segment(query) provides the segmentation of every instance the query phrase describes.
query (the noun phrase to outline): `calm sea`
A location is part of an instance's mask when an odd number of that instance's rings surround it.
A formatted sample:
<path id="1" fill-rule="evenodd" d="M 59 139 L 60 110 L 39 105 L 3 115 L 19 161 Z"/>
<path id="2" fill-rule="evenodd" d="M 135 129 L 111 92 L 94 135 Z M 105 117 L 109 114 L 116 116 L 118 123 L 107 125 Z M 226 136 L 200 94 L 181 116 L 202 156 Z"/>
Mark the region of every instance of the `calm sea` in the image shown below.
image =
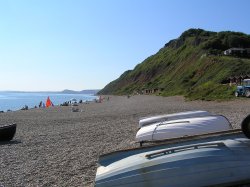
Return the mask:
<path id="1" fill-rule="evenodd" d="M 62 93 L 38 92 L 10 92 L 0 92 L 0 111 L 3 111 L 12 110 L 12 111 L 20 109 L 26 105 L 30 108 L 33 108 L 34 106 L 38 106 L 41 100 L 44 104 L 45 103 L 48 96 L 49 96 L 54 105 L 59 105 L 66 101 L 69 101 L 74 98 L 75 99 L 79 101 L 79 100 L 86 101 L 91 101 L 97 98 L 93 95 L 83 94 L 66 94 Z"/>

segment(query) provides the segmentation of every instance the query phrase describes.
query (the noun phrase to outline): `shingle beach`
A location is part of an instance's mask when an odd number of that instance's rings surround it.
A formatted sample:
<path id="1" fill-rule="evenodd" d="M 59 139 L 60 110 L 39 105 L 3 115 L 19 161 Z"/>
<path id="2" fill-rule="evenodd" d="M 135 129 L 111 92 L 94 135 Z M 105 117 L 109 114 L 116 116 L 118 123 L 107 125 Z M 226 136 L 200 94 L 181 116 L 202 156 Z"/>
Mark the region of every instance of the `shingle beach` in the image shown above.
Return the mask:
<path id="1" fill-rule="evenodd" d="M 128 98 L 124 96 L 110 96 L 109 101 L 105 100 L 101 103 L 92 102 L 88 104 L 80 104 L 78 107 L 81 112 L 72 112 L 72 106 L 60 106 L 40 109 L 40 108 L 23 111 L 0 113 L 0 125 L 13 123 L 17 123 L 17 132 L 12 142 L 0 143 L 0 184 L 6 187 L 17 186 L 78 186 L 93 186 L 94 182 L 98 159 L 99 155 L 110 152 L 126 148 L 138 147 L 134 140 L 137 131 L 139 118 L 146 116 L 192 110 L 206 110 L 212 113 L 226 116 L 234 127 L 239 129 L 241 121 L 250 113 L 250 100 L 245 98 L 227 102 L 185 101 L 183 97 L 178 96 L 174 97 L 165 97 L 140 95 Z"/>

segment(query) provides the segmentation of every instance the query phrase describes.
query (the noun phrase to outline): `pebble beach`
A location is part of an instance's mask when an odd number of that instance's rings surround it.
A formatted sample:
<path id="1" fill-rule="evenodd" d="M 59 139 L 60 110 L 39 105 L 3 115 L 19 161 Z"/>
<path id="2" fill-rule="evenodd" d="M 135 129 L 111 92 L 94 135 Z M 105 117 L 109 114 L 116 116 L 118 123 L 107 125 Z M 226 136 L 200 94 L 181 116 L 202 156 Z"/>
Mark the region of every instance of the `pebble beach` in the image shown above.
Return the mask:
<path id="1" fill-rule="evenodd" d="M 39 108 L 22 111 L 0 113 L 0 125 L 14 123 L 18 124 L 16 134 L 13 140 L 9 142 L 0 143 L 0 186 L 8 187 L 17 186 L 58 186 L 62 187 L 67 186 L 77 186 L 90 187 L 94 185 L 95 176 L 99 155 L 122 149 L 129 148 L 140 147 L 135 142 L 135 135 L 137 131 L 139 118 L 147 116 L 193 110 L 205 110 L 215 114 L 223 115 L 228 118 L 234 128 L 240 128 L 240 123 L 250 112 L 250 100 L 245 98 L 222 102 L 212 101 L 186 101 L 182 96 L 168 97 L 140 95 L 128 98 L 125 96 L 109 96 L 109 100 L 104 99 L 102 103 L 96 103 L 94 102 L 79 104 L 78 108 L 80 112 L 72 112 L 72 106 L 58 106 L 47 108 Z"/>

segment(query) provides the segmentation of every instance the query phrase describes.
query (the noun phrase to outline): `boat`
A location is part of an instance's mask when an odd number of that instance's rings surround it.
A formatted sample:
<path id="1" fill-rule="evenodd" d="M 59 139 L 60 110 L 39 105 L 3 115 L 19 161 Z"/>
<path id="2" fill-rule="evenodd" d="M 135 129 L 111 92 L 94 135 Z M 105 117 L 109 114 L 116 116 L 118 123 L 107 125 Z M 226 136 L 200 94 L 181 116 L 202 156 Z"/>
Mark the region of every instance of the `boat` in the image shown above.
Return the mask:
<path id="1" fill-rule="evenodd" d="M 0 141 L 8 141 L 12 140 L 15 134 L 16 130 L 16 124 L 12 124 L 8 125 L 0 126 Z"/>
<path id="2" fill-rule="evenodd" d="M 233 129 L 228 119 L 223 116 L 219 115 L 214 115 L 212 116 L 207 116 L 191 118 L 182 119 L 167 121 L 156 123 L 140 128 L 136 135 L 136 141 L 141 143 L 149 141 L 161 140 L 174 138 L 188 136 L 203 134 L 216 132 L 229 130 Z"/>
<path id="3" fill-rule="evenodd" d="M 144 117 L 139 120 L 139 128 L 155 123 L 165 121 L 175 120 L 179 119 L 188 118 L 197 117 L 208 116 L 212 115 L 212 114 L 206 111 L 198 110 L 196 111 L 190 111 L 175 113 L 171 114 L 157 115 L 156 116 Z"/>
<path id="4" fill-rule="evenodd" d="M 250 184 L 250 140 L 246 138 L 250 133 L 250 116 L 241 122 L 244 135 L 240 129 L 235 129 L 212 133 L 169 139 L 167 141 L 141 147 L 130 149 L 117 151 L 100 156 L 99 161 L 99 166 L 97 169 L 95 181 L 95 187 L 114 187 L 118 186 L 127 187 L 142 187 L 144 186 L 151 187 L 155 186 L 160 187 L 177 187 L 190 186 L 194 187 L 203 186 L 245 186 Z"/>
<path id="5" fill-rule="evenodd" d="M 152 144 L 141 147 L 131 148 L 133 149 L 120 150 L 99 156 L 99 166 L 97 169 L 95 181 L 95 187 L 116 187 L 120 186 L 125 187 L 155 187 L 177 187 L 190 186 L 194 187 L 207 186 L 226 186 L 243 187 L 250 185 L 250 139 L 250 115 L 243 120 L 241 127 L 243 129 L 232 129 L 224 131 L 168 139 L 165 141 L 157 141 Z"/>
<path id="6" fill-rule="evenodd" d="M 249 115 L 242 121 L 241 126 L 241 128 L 246 137 L 250 139 L 250 115 Z"/>
<path id="7" fill-rule="evenodd" d="M 232 139 L 227 139 L 220 141 L 215 141 L 184 145 L 185 146 L 173 146 L 168 148 L 134 154 L 110 163 L 107 165 L 101 165 L 97 170 L 95 182 L 95 187 L 146 187 L 177 187 L 190 186 L 194 187 L 207 186 L 229 186 L 250 184 L 250 140 L 245 138 L 236 138 Z"/>

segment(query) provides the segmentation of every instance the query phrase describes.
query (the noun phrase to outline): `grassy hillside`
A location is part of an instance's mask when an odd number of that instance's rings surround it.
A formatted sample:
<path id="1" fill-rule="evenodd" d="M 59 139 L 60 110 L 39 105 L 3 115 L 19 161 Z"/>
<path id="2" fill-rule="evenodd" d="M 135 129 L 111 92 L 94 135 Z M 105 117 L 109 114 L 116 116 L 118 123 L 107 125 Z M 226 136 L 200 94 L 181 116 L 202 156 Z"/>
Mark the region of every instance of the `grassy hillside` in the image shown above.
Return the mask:
<path id="1" fill-rule="evenodd" d="M 233 97 L 233 91 L 236 88 L 221 84 L 226 82 L 230 76 L 245 74 L 250 74 L 250 60 L 246 58 L 230 57 L 221 55 L 224 50 L 233 47 L 242 47 L 246 48 L 250 47 L 250 35 L 236 32 L 211 32 L 200 29 L 191 29 L 184 32 L 178 39 L 172 40 L 168 43 L 154 55 L 149 57 L 141 63 L 137 65 L 134 69 L 125 72 L 116 80 L 110 83 L 98 93 L 101 94 L 116 94 L 120 95 L 125 94 L 130 94 L 147 89 L 161 88 L 161 92 L 159 94 L 166 96 L 175 95 L 183 95 L 191 99 L 204 99 L 209 100 L 230 98 Z"/>

